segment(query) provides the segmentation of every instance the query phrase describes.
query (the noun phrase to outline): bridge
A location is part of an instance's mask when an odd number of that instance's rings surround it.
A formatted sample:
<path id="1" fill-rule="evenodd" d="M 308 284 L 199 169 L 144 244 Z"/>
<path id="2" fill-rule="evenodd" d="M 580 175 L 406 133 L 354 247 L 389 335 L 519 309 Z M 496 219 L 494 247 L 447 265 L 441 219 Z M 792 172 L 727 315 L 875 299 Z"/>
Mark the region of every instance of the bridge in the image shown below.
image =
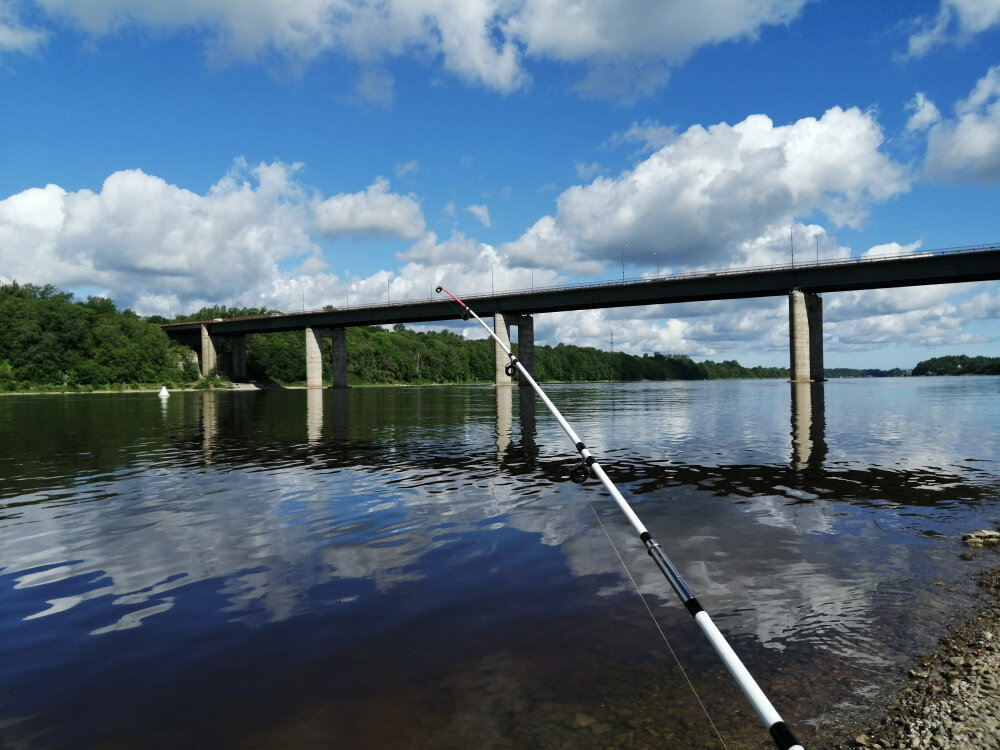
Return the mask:
<path id="1" fill-rule="evenodd" d="M 1000 279 L 1000 243 L 899 255 L 674 275 L 463 296 L 460 289 L 453 290 L 482 318 L 493 317 L 495 333 L 509 343 L 510 325 L 518 326 L 518 359 L 533 372 L 533 315 L 560 311 L 776 296 L 789 297 L 791 381 L 810 382 L 823 380 L 822 293 L 994 280 Z M 224 347 L 231 352 L 232 376 L 246 378 L 246 334 L 297 330 L 306 331 L 307 386 L 322 386 L 321 338 L 332 338 L 333 387 L 347 386 L 346 329 L 353 326 L 432 322 L 460 318 L 460 310 L 445 294 L 437 298 L 287 313 L 162 324 L 170 337 L 193 348 L 197 352 L 202 375 L 207 375 L 219 364 L 219 353 Z M 496 346 L 496 381 L 499 386 L 512 382 L 504 370 L 508 361 L 501 348 Z"/>

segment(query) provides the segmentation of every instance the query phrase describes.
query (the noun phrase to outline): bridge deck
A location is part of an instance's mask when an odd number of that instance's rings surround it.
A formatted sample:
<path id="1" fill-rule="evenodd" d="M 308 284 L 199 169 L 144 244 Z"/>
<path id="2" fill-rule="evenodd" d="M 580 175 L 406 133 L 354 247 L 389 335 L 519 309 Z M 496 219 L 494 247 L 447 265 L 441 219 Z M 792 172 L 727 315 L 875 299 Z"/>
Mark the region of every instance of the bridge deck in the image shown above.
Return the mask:
<path id="1" fill-rule="evenodd" d="M 465 296 L 464 301 L 481 316 L 495 313 L 526 314 L 575 310 L 787 295 L 793 289 L 816 293 L 982 281 L 1000 279 L 1000 244 L 908 255 L 847 260 L 814 264 L 731 270 L 693 274 Z M 217 320 L 163 324 L 165 331 L 178 338 L 189 336 L 205 324 L 212 335 L 230 335 L 298 330 L 306 327 L 329 328 L 452 320 L 461 315 L 453 301 L 438 298 L 334 309 Z"/>

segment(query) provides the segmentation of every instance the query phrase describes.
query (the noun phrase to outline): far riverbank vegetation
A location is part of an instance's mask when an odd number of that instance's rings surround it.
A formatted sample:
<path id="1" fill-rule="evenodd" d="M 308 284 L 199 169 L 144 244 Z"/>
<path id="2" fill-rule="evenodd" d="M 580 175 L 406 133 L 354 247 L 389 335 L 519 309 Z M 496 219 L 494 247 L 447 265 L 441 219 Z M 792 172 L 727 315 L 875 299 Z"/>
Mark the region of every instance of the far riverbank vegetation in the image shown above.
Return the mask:
<path id="1" fill-rule="evenodd" d="M 168 321 L 158 315 L 143 319 L 130 310 L 119 310 L 111 299 L 90 296 L 82 302 L 51 285 L 0 283 L 0 392 L 118 390 L 166 385 L 172 388 L 225 386 L 226 377 L 218 373 L 202 379 L 193 350 L 171 340 L 159 325 Z M 490 383 L 494 378 L 493 343 L 487 339 L 467 340 L 450 330 L 417 331 L 398 324 L 389 329 L 376 326 L 347 328 L 349 383 L 353 385 Z M 687 355 L 654 353 L 636 355 L 565 344 L 535 347 L 536 379 L 545 382 L 630 381 L 789 378 L 787 367 L 745 367 L 735 360 L 696 362 Z M 262 384 L 293 386 L 305 383 L 304 331 L 247 335 L 247 378 Z M 930 359 L 915 366 L 912 375 L 1000 374 L 1000 358 L 952 356 Z M 208 307 L 188 316 L 176 316 L 173 321 L 200 320 L 267 314 L 275 312 L 260 308 Z M 833 368 L 826 370 L 827 378 L 911 375 L 903 370 L 860 370 Z M 223 371 L 231 354 L 220 352 Z M 324 359 L 329 364 L 329 340 L 323 340 L 327 350 Z"/>

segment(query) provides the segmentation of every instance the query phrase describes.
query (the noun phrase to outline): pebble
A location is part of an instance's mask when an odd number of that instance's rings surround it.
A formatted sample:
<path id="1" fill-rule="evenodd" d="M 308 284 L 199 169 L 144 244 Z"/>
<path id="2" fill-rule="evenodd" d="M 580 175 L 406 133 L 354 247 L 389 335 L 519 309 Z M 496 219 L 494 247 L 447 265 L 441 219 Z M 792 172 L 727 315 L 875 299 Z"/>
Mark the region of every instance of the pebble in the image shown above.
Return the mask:
<path id="1" fill-rule="evenodd" d="M 987 529 L 973 532 L 969 534 L 963 535 L 962 539 L 965 544 L 970 547 L 977 548 L 1000 545 L 1000 531 L 989 530 Z"/>
<path id="2" fill-rule="evenodd" d="M 924 657 L 908 672 L 909 680 L 876 727 L 837 747 L 880 747 L 893 750 L 1000 750 L 1000 650 L 996 641 L 996 633 L 1000 627 L 1000 601 L 992 601 L 970 620 L 956 627 L 943 639 L 938 652 Z M 978 581 L 987 591 L 994 592 L 1000 588 L 1000 569 L 980 574 Z"/>
<path id="3" fill-rule="evenodd" d="M 597 723 L 597 719 L 581 712 L 577 712 L 574 717 L 574 721 L 573 723 L 575 727 L 588 727 Z"/>

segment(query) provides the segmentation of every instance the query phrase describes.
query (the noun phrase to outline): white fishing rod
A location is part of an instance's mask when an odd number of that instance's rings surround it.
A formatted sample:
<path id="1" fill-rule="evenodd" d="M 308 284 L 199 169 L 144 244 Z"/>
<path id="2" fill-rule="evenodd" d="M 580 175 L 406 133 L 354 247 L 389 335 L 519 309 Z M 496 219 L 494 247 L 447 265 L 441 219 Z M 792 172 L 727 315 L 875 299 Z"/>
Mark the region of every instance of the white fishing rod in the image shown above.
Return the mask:
<path id="1" fill-rule="evenodd" d="M 572 472 L 573 478 L 585 478 L 588 471 L 600 480 L 638 534 L 650 555 L 688 611 L 693 617 L 766 727 L 779 750 L 804 750 L 800 744 L 708 614 L 702 607 L 681 575 L 578 435 L 512 351 L 474 311 L 460 299 L 445 288 L 438 286 L 435 291 L 446 293 L 461 306 L 463 319 L 475 318 L 508 356 L 511 364 L 506 370 L 510 376 L 516 368 L 545 404 L 580 453 L 584 463 Z"/>

